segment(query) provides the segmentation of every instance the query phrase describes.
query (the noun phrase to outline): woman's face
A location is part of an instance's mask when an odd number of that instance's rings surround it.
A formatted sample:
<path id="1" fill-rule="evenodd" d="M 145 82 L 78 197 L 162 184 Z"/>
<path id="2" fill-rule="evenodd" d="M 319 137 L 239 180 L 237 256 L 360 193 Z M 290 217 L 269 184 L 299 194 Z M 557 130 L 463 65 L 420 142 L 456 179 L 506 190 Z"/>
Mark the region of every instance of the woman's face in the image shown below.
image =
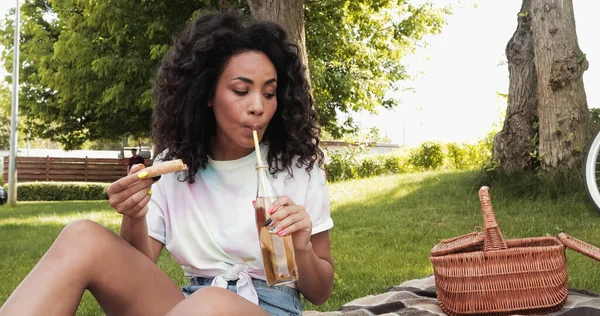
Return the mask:
<path id="1" fill-rule="evenodd" d="M 254 150 L 254 144 L 252 130 L 256 129 L 260 140 L 263 136 L 266 129 L 277 108 L 276 92 L 277 88 L 277 73 L 275 67 L 263 52 L 249 51 L 231 57 L 218 80 L 214 98 L 209 104 L 213 109 L 216 120 L 216 137 L 211 150 L 211 157 L 216 160 L 231 160 L 244 157 Z"/>

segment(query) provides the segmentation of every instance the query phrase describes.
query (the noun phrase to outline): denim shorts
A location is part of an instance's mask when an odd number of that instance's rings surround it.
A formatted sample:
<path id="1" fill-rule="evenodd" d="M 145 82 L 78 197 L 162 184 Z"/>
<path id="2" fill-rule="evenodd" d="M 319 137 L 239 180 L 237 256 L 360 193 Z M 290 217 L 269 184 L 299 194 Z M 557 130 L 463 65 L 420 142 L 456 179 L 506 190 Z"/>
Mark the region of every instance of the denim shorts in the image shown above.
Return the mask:
<path id="1" fill-rule="evenodd" d="M 266 310 L 271 316 L 290 316 L 288 315 L 298 316 L 302 316 L 302 306 L 299 293 L 297 289 L 286 286 L 268 286 L 264 280 L 253 279 L 253 284 L 259 297 L 259 306 Z M 183 294 L 187 297 L 199 289 L 211 286 L 212 278 L 195 277 L 190 280 L 190 285 L 182 287 Z M 236 286 L 236 281 L 228 281 L 228 289 L 237 293 Z"/>

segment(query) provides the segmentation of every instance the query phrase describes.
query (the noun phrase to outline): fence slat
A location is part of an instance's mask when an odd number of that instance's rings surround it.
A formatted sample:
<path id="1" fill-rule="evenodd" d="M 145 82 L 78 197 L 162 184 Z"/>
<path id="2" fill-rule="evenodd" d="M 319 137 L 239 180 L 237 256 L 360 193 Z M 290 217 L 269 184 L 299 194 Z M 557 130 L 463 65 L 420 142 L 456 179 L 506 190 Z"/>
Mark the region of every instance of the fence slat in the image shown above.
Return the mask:
<path id="1" fill-rule="evenodd" d="M 70 181 L 93 182 L 113 182 L 127 175 L 128 159 L 88 158 L 67 158 L 51 157 L 17 157 L 17 182 L 48 181 Z M 5 181 L 8 181 L 8 157 L 4 157 L 4 165 L 3 176 Z M 147 166 L 152 165 L 152 160 L 146 159 L 144 163 Z"/>

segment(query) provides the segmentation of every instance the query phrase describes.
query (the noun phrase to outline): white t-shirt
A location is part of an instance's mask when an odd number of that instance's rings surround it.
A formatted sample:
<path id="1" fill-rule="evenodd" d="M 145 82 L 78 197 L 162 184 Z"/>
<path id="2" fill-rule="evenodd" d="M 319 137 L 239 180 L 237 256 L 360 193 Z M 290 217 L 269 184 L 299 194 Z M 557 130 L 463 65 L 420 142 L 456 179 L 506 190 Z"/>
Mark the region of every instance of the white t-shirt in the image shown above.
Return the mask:
<path id="1" fill-rule="evenodd" d="M 222 276 L 227 280 L 236 280 L 241 277 L 240 270 L 253 278 L 265 280 L 265 277 L 252 201 L 256 198 L 257 188 L 256 157 L 254 153 L 234 161 L 215 161 L 210 159 L 206 169 L 199 169 L 193 184 L 179 181 L 184 175 L 179 173 L 164 174 L 152 187 L 152 196 L 146 216 L 149 236 L 163 243 L 179 265 L 181 265 L 187 277 L 199 276 L 208 278 Z M 304 168 L 299 168 L 295 166 L 296 157 L 292 166 L 293 177 L 288 177 L 288 171 L 279 172 L 275 178 L 271 177 L 278 194 L 287 196 L 298 205 L 303 205 L 311 218 L 314 234 L 328 230 L 333 227 L 330 211 L 327 185 L 324 172 L 315 164 L 309 175 Z M 261 145 L 262 157 L 267 157 L 268 146 Z"/>

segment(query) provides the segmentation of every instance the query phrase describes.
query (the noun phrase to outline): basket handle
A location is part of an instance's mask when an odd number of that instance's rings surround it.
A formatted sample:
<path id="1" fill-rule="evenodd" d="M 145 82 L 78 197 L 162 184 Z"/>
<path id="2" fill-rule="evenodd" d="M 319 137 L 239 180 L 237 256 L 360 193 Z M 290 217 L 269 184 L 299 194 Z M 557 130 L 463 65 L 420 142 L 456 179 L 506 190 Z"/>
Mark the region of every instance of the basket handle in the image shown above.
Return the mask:
<path id="1" fill-rule="evenodd" d="M 561 232 L 558 237 L 563 244 L 569 248 L 587 256 L 597 261 L 600 261 L 600 248 L 594 246 Z"/>
<path id="2" fill-rule="evenodd" d="M 506 243 L 498 226 L 492 207 L 489 187 L 484 186 L 479 189 L 479 195 L 481 208 L 484 220 L 484 251 L 499 250 L 508 248 Z"/>

